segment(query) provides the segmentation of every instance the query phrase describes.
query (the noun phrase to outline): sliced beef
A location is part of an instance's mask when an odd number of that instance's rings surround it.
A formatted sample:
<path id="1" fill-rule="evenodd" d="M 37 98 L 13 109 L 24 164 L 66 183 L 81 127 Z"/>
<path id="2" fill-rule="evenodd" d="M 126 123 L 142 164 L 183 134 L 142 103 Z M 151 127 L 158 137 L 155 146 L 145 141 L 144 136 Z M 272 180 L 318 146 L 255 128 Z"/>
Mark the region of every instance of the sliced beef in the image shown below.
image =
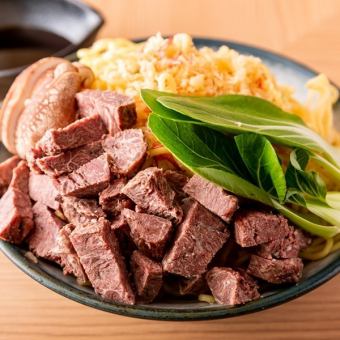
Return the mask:
<path id="1" fill-rule="evenodd" d="M 88 224 L 83 226 L 77 226 L 70 236 L 70 239 L 80 259 L 80 261 L 89 279 L 97 294 L 101 295 L 104 299 L 115 302 L 129 304 L 135 304 L 135 297 L 128 280 L 128 274 L 120 251 L 118 242 L 115 236 L 111 231 L 110 224 L 107 220 L 101 218 L 97 222 Z"/>
<path id="2" fill-rule="evenodd" d="M 156 259 L 160 259 L 163 257 L 167 243 L 172 233 L 172 224 L 169 220 L 156 216 L 132 211 L 128 209 L 124 209 L 122 213 L 130 228 L 130 233 L 134 242 L 139 249 L 148 256 Z"/>
<path id="3" fill-rule="evenodd" d="M 214 256 L 227 240 L 229 236 L 229 232 L 225 228 L 225 226 L 219 218 L 195 201 L 188 210 L 184 220 L 179 227 L 173 245 L 163 259 L 163 269 L 170 273 L 181 275 L 188 278 L 203 274 L 206 270 L 208 265 Z"/>
<path id="4" fill-rule="evenodd" d="M 99 114 L 105 123 L 110 134 L 113 135 L 122 130 L 130 128 L 136 123 L 136 118 L 137 118 L 134 100 L 131 97 L 111 91 L 89 90 L 81 91 L 76 95 L 80 116 L 87 117 L 95 114 Z"/>
<path id="5" fill-rule="evenodd" d="M 259 245 L 257 252 L 258 255 L 262 257 L 271 259 L 272 258 L 282 259 L 298 257 L 300 251 L 307 247 L 311 242 L 311 238 L 306 235 L 300 230 L 294 228 L 290 226 L 288 235 L 282 239 L 278 239 Z"/>
<path id="6" fill-rule="evenodd" d="M 107 153 L 109 157 L 112 167 L 111 169 L 113 173 L 120 175 L 129 176 L 135 173 L 139 168 L 142 164 L 146 156 L 147 146 L 146 142 L 145 142 L 143 133 L 141 129 L 129 129 L 117 133 L 113 136 L 107 136 L 103 141 L 103 148 Z"/>
<path id="7" fill-rule="evenodd" d="M 171 188 L 164 177 L 163 170 L 155 167 L 151 167 L 139 172 L 136 176 L 129 181 L 126 186 L 121 191 L 126 195 L 136 204 L 146 212 L 170 219 L 177 224 L 182 220 L 183 214 L 181 207 L 175 201 L 175 193 Z"/>
<path id="8" fill-rule="evenodd" d="M 184 191 L 189 195 L 195 199 L 212 212 L 219 216 L 226 222 L 230 222 L 233 215 L 238 208 L 238 201 L 237 197 L 233 195 L 228 193 L 224 190 L 213 183 L 195 174 L 184 187 Z"/>
<path id="9" fill-rule="evenodd" d="M 62 220 L 57 217 L 47 206 L 39 202 L 37 202 L 33 207 L 33 211 L 35 227 L 28 240 L 30 250 L 37 256 L 59 263 L 60 263 L 60 257 L 57 251 L 57 240 L 58 234 L 60 230 L 65 224 Z"/>
<path id="10" fill-rule="evenodd" d="M 65 174 L 69 173 L 77 169 L 81 166 L 98 157 L 103 154 L 103 150 L 101 141 L 97 141 L 80 147 L 66 151 L 57 155 L 43 157 L 36 160 L 36 165 L 41 171 L 50 176 L 56 177 Z"/>
<path id="11" fill-rule="evenodd" d="M 263 211 L 251 210 L 245 210 L 236 215 L 234 226 L 235 228 L 235 238 L 237 243 L 243 247 L 247 247 L 254 246 L 276 240 L 285 238 L 289 233 L 290 229 L 289 228 L 287 219 L 282 216 Z"/>
<path id="12" fill-rule="evenodd" d="M 138 298 L 141 302 L 145 303 L 149 303 L 153 301 L 157 296 L 162 286 L 163 281 L 162 274 L 162 268 L 161 264 L 152 260 L 144 255 L 138 251 L 134 251 L 131 257 L 131 268 L 133 273 L 135 285 L 137 290 Z"/>
<path id="13" fill-rule="evenodd" d="M 301 279 L 302 275 L 303 267 L 303 263 L 300 258 L 278 259 L 266 259 L 256 255 L 252 255 L 250 261 L 247 272 L 252 275 L 259 278 L 271 283 L 277 284 L 284 283 L 293 283 L 297 282 Z"/>
<path id="14" fill-rule="evenodd" d="M 184 278 L 180 280 L 179 287 L 179 291 L 180 295 L 196 295 L 196 296 L 207 291 L 207 284 L 204 273 L 203 275 L 199 275 L 191 278 Z"/>
<path id="15" fill-rule="evenodd" d="M 92 196 L 97 194 L 103 190 L 109 185 L 110 181 L 110 170 L 107 155 L 103 153 L 103 155 L 90 161 L 68 175 L 64 175 L 58 178 L 59 184 L 59 189 L 62 194 L 65 195 L 80 197 Z"/>
<path id="16" fill-rule="evenodd" d="M 107 130 L 104 123 L 98 114 L 93 116 L 77 120 L 64 128 L 54 129 L 49 129 L 37 143 L 37 148 L 42 150 L 43 153 L 47 155 L 55 155 L 60 153 L 65 150 L 76 148 L 90 143 L 99 140 L 103 135 L 107 133 Z"/>
<path id="17" fill-rule="evenodd" d="M 183 173 L 178 171 L 170 170 L 165 170 L 164 172 L 164 176 L 170 186 L 176 193 L 178 199 L 182 199 L 186 197 L 186 194 L 183 189 L 186 184 L 188 183 L 189 179 L 190 178 Z"/>
<path id="18" fill-rule="evenodd" d="M 115 180 L 104 190 L 100 193 L 99 198 L 99 202 L 104 211 L 114 216 L 118 215 L 124 208 L 133 208 L 133 202 L 125 195 L 121 193 L 122 188 L 126 185 L 126 179 L 121 178 Z"/>
<path id="19" fill-rule="evenodd" d="M 13 171 L 13 175 L 8 189 L 2 197 L 0 201 L 0 214 L 1 218 L 0 223 L 0 238 L 9 242 L 16 244 L 20 244 L 28 234 L 33 227 L 33 216 L 31 202 L 28 193 L 28 185 L 29 169 L 25 161 L 21 161 Z"/>
<path id="20" fill-rule="evenodd" d="M 58 189 L 58 182 L 54 179 L 46 175 L 37 174 L 31 171 L 29 179 L 29 194 L 32 200 L 37 201 L 46 205 L 51 209 L 58 210 L 60 206 L 58 199 L 60 195 Z"/>
<path id="21" fill-rule="evenodd" d="M 239 305 L 259 298 L 260 296 L 256 282 L 248 275 L 246 273 L 237 271 L 230 268 L 219 267 L 215 267 L 207 273 L 206 277 L 208 285 L 216 301 L 221 304 L 230 305 Z"/>
<path id="22" fill-rule="evenodd" d="M 56 242 L 56 253 L 60 259 L 60 263 L 63 268 L 64 275 L 73 275 L 77 278 L 77 282 L 82 285 L 85 285 L 88 281 L 86 274 L 80 262 L 80 260 L 70 240 L 70 235 L 75 228 L 74 224 L 67 224 L 61 228 L 58 232 Z"/>
<path id="23" fill-rule="evenodd" d="M 4 194 L 8 187 L 10 183 L 12 178 L 12 174 L 14 169 L 18 164 L 20 162 L 20 158 L 17 156 L 12 156 L 12 157 L 0 163 L 0 197 Z"/>
<path id="24" fill-rule="evenodd" d="M 63 196 L 61 205 L 64 214 L 68 221 L 76 226 L 82 226 L 92 222 L 96 222 L 100 217 L 107 217 L 103 211 L 99 206 L 96 200 L 92 199 L 83 199 L 70 196 Z"/>

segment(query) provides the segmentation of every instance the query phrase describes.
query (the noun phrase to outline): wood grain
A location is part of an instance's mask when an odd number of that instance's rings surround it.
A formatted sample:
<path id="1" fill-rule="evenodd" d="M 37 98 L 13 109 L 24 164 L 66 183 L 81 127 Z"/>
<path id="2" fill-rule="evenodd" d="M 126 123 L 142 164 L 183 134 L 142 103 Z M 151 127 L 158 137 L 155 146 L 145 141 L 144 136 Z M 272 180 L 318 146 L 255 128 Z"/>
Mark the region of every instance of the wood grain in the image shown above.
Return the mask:
<path id="1" fill-rule="evenodd" d="M 136 340 L 191 339 L 231 339 L 235 340 L 304 339 L 313 340 L 340 339 L 340 276 L 334 279 L 318 289 L 296 300 L 264 312 L 226 320 L 181 323 L 140 320 L 117 316 L 94 310 L 63 298 L 36 283 L 20 271 L 1 254 L 0 259 L 0 340 L 85 339 L 132 339 Z M 149 35 L 159 31 L 165 34 L 180 32 L 186 32 L 197 35 L 232 39 L 265 47 L 295 58 L 328 75 L 334 81 L 340 84 L 340 0 L 232 0 L 228 1 L 206 0 L 87 0 L 95 7 L 102 11 L 108 20 L 99 36 L 112 36 L 137 37 Z"/>

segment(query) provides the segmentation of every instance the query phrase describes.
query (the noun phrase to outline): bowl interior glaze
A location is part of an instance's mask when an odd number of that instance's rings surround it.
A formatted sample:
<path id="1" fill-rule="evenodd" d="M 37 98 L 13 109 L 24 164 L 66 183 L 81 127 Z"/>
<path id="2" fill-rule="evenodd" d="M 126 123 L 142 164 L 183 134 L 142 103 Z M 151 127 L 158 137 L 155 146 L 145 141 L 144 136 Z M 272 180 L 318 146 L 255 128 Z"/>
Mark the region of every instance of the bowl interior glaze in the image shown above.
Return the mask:
<path id="1" fill-rule="evenodd" d="M 173 299 L 147 305 L 130 306 L 105 302 L 94 293 L 92 289 L 80 287 L 72 277 L 65 277 L 60 269 L 47 261 L 41 260 L 36 264 L 28 260 L 24 255 L 24 250 L 0 240 L 0 249 L 12 262 L 31 277 L 43 285 L 60 294 L 73 300 L 88 306 L 109 312 L 127 316 L 149 319 L 164 320 L 195 320 L 225 318 L 255 312 L 281 304 L 298 297 L 314 289 L 340 272 L 340 251 L 334 253 L 319 261 L 308 263 L 305 267 L 302 280 L 297 284 L 284 287 L 280 286 L 275 290 L 267 293 L 258 300 L 242 306 L 231 307 L 218 305 L 210 305 L 193 300 L 184 301 Z M 259 57 L 265 62 L 277 77 L 280 83 L 295 87 L 298 100 L 303 100 L 306 95 L 304 85 L 306 81 L 318 73 L 301 64 L 280 55 L 254 47 L 229 41 L 195 38 L 196 46 L 207 46 L 216 48 L 224 44 L 242 53 Z M 0 153 L 2 159 L 9 157 L 2 146 Z M 336 116 L 340 116 L 340 107 L 339 103 L 335 106 Z"/>

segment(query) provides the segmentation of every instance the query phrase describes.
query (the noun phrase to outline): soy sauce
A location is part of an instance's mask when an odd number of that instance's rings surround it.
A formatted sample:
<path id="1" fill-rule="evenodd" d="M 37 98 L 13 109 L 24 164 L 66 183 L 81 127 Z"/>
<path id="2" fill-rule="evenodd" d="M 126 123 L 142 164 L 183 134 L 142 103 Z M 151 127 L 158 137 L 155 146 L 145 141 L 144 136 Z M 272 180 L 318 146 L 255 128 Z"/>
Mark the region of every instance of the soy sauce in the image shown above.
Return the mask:
<path id="1" fill-rule="evenodd" d="M 14 68 L 30 64 L 40 59 L 51 55 L 65 48 L 70 45 L 70 42 L 64 38 L 54 33 L 47 31 L 38 29 L 18 27 L 7 27 L 3 28 L 0 28 L 0 71 L 2 70 Z"/>

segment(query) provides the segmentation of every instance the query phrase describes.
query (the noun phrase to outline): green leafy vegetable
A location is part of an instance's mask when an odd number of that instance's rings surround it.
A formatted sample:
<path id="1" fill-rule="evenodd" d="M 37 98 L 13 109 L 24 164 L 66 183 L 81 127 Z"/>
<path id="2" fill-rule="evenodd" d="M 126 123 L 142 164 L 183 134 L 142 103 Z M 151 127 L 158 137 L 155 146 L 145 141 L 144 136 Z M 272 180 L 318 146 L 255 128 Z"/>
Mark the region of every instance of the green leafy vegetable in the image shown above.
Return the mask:
<path id="1" fill-rule="evenodd" d="M 260 188 L 277 197 L 281 203 L 284 201 L 286 194 L 286 183 L 285 176 L 276 153 L 270 142 L 264 136 L 248 133 L 246 134 L 242 134 L 235 137 L 236 144 L 240 155 L 250 174 L 253 180 Z"/>
<path id="2" fill-rule="evenodd" d="M 301 148 L 323 156 L 325 161 L 334 166 L 338 171 L 333 173 L 340 178 L 340 156 L 333 147 L 321 138 L 318 134 L 306 127 L 302 120 L 298 117 L 294 115 L 283 111 L 276 106 L 262 99 L 250 96 L 236 95 L 229 95 L 214 97 L 187 97 L 175 95 L 170 95 L 151 90 L 142 90 L 142 96 L 146 103 L 153 111 L 165 118 L 181 121 L 185 119 L 179 115 L 181 114 L 192 119 L 192 123 L 199 124 L 197 120 L 207 126 L 225 133 L 236 134 L 251 132 L 257 133 L 268 137 L 272 142 L 288 146 Z M 155 102 L 161 103 L 163 107 L 155 108 Z"/>
<path id="3" fill-rule="evenodd" d="M 326 186 L 324 182 L 319 175 L 319 174 L 314 171 L 307 171 L 305 170 L 310 158 L 308 152 L 302 149 L 298 149 L 292 151 L 290 155 L 290 162 L 287 168 L 286 173 L 286 178 L 287 186 L 292 189 L 295 189 L 304 194 L 308 195 L 321 201 L 325 201 L 327 190 Z"/>

